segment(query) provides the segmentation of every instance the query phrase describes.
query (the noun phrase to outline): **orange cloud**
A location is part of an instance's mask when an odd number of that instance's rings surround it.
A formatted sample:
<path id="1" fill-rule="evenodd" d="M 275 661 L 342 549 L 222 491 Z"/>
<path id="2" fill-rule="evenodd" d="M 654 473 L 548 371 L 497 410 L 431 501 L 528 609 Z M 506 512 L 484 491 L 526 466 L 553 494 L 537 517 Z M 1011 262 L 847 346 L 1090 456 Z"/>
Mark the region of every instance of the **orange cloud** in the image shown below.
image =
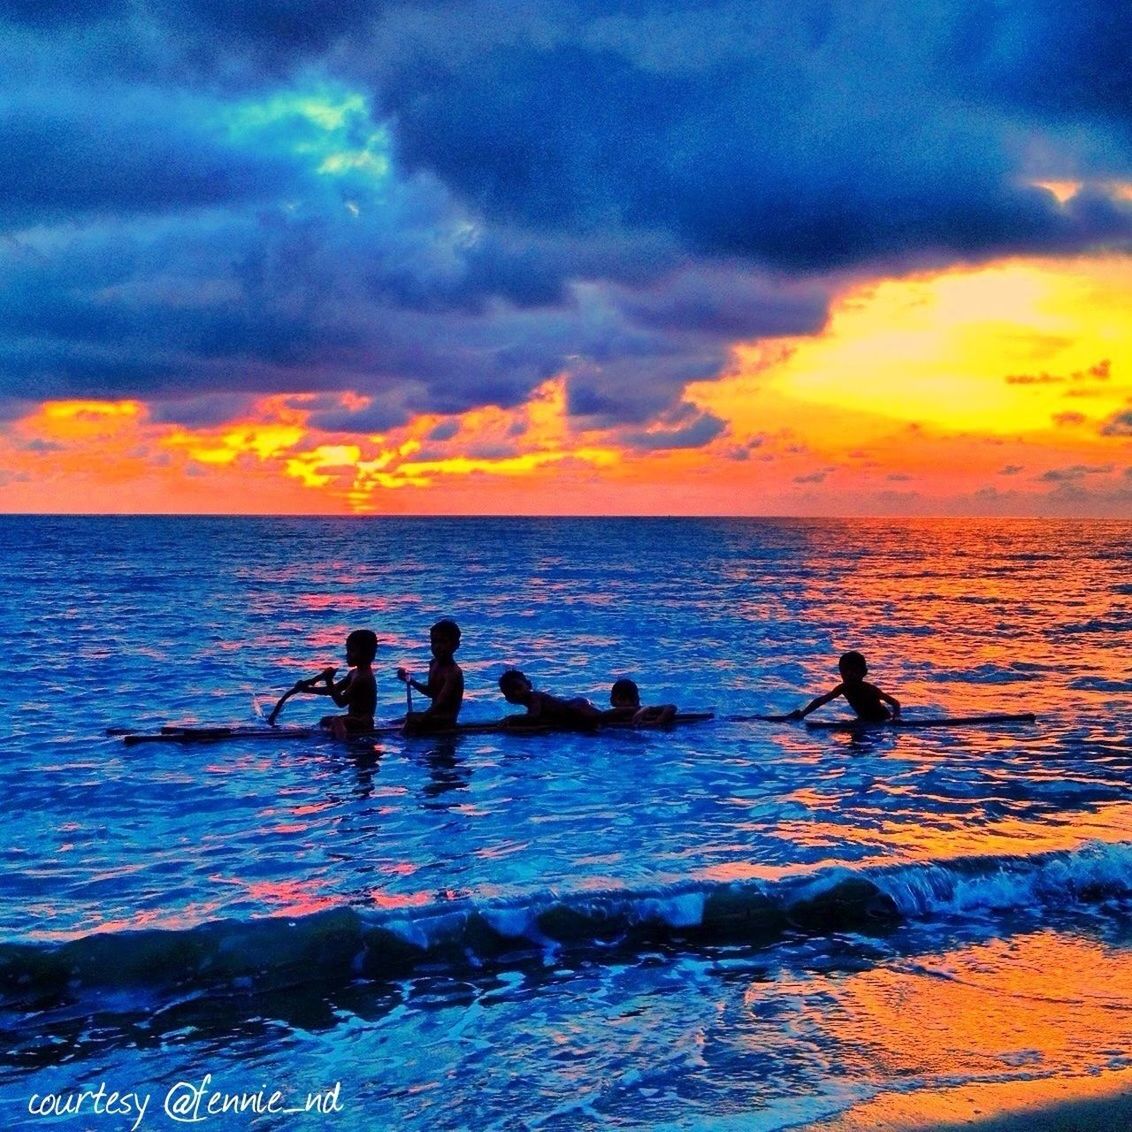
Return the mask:
<path id="1" fill-rule="evenodd" d="M 546 381 L 524 405 L 506 409 L 490 405 L 454 415 L 421 414 L 398 429 L 374 435 L 324 431 L 312 425 L 328 396 L 280 395 L 261 398 L 246 416 L 209 429 L 155 422 L 141 401 L 47 403 L 0 430 L 0 506 L 6 510 L 219 511 L 310 513 L 662 513 L 747 514 L 1132 513 L 1132 330 L 1125 315 L 1132 301 L 1132 259 L 1110 257 L 1066 262 L 1010 261 L 970 270 L 862 284 L 844 291 L 820 336 L 736 344 L 729 374 L 685 390 L 693 409 L 715 415 L 727 428 L 701 447 L 640 451 L 628 429 L 579 429 L 567 410 L 568 373 Z M 345 410 L 365 409 L 367 400 L 345 390 L 335 400 Z"/>
<path id="2" fill-rule="evenodd" d="M 1106 481 L 1093 486 L 1100 513 L 1129 513 L 1129 450 L 1118 424 L 1132 400 L 1132 331 L 1125 315 L 1132 297 L 1132 260 L 1115 258 L 1065 263 L 1023 261 L 862 286 L 843 294 L 821 336 L 782 343 L 770 350 L 760 343 L 736 346 L 734 372 L 721 382 L 698 384 L 688 392 L 697 403 L 729 421 L 732 451 L 757 440 L 751 459 L 774 460 L 779 471 L 773 478 L 775 506 L 795 504 L 805 513 L 918 512 L 994 510 L 1010 505 L 1025 513 L 1064 509 L 1043 475 L 1060 467 L 1084 464 L 1111 466 Z M 765 437 L 791 437 L 790 446 L 766 444 Z M 787 477 L 806 494 L 785 491 Z"/>

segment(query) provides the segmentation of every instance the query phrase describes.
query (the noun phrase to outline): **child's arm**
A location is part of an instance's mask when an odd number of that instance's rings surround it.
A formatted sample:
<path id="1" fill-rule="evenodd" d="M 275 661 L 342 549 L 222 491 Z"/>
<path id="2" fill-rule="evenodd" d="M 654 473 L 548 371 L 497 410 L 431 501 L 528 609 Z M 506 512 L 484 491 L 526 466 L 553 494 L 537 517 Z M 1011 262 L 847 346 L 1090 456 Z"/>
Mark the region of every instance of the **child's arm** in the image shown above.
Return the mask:
<path id="1" fill-rule="evenodd" d="M 410 687 L 431 698 L 433 694 L 429 687 L 412 678 L 409 672 L 404 667 L 399 667 L 396 671 L 397 678 Z"/>
<path id="2" fill-rule="evenodd" d="M 524 705 L 525 710 L 521 713 L 515 713 L 504 716 L 501 721 L 502 725 L 506 728 L 521 728 L 541 725 L 542 721 L 543 707 L 540 694 L 532 692 L 531 697 Z"/>
<path id="3" fill-rule="evenodd" d="M 637 725 L 648 724 L 663 724 L 671 722 L 677 714 L 677 707 L 673 704 L 665 704 L 639 708 L 632 717 L 632 722 Z"/>
<path id="4" fill-rule="evenodd" d="M 315 677 L 298 681 L 294 687 L 295 691 L 317 694 L 329 694 L 328 689 L 332 684 L 337 671 L 337 667 L 327 667 Z M 325 684 L 325 687 L 320 687 L 319 684 Z"/>
<path id="5" fill-rule="evenodd" d="M 274 726 L 276 720 L 284 705 L 291 696 L 304 692 L 315 692 L 317 684 L 321 681 L 332 681 L 337 669 L 330 666 L 317 676 L 306 680 L 297 681 L 278 701 L 267 718 L 268 724 Z"/>
<path id="6" fill-rule="evenodd" d="M 302 691 L 312 694 L 330 696 L 338 706 L 345 706 L 347 699 L 346 693 L 350 685 L 354 673 L 350 672 L 341 680 L 335 683 L 334 678 L 337 668 L 327 668 L 318 676 L 306 681 L 302 681 L 297 686 Z"/>
<path id="7" fill-rule="evenodd" d="M 900 713 L 900 704 L 895 698 L 878 688 L 877 693 L 879 698 L 890 705 L 893 710 L 893 718 L 898 717 Z"/>
<path id="8" fill-rule="evenodd" d="M 602 720 L 608 722 L 637 722 L 639 714 L 650 709 L 638 708 L 627 705 L 605 709 L 601 713 Z"/>
<path id="9" fill-rule="evenodd" d="M 844 693 L 844 683 L 840 683 L 831 691 L 812 700 L 805 708 L 791 712 L 787 718 L 797 720 L 801 720 L 818 708 L 828 703 Z"/>
<path id="10" fill-rule="evenodd" d="M 352 669 L 342 680 L 335 683 L 328 681 L 324 694 L 330 695 L 336 705 L 340 707 L 349 707 L 351 699 L 351 691 L 357 673 Z"/>

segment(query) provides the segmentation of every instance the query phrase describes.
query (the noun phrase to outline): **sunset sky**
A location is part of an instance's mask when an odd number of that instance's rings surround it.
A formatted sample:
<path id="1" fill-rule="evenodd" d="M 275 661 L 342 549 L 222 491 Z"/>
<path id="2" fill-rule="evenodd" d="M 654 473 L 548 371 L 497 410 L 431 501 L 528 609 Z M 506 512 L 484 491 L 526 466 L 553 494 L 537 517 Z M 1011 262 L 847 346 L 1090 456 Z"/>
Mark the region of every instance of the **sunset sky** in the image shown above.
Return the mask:
<path id="1" fill-rule="evenodd" d="M 379 3 L 375 0 L 15 0 L 0 14 L 0 512 L 146 512 L 1132 516 L 1132 7 L 1107 0 L 926 0 L 667 2 L 661 0 Z"/>

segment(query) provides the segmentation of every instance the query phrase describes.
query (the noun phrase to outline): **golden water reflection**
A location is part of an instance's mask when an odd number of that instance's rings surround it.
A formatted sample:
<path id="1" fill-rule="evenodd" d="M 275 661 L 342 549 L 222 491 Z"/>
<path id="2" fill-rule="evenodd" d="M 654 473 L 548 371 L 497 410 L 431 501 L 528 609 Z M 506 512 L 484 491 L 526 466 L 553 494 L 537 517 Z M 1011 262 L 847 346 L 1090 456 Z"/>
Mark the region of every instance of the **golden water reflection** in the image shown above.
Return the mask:
<path id="1" fill-rule="evenodd" d="M 837 1045 L 847 1077 L 882 1088 L 903 1080 L 915 1099 L 900 1106 L 901 1113 L 916 1112 L 918 1120 L 886 1125 L 877 1108 L 869 1125 L 867 1105 L 853 1118 L 832 1125 L 840 1128 L 920 1127 L 956 1119 L 955 1098 L 941 1091 L 955 1081 L 1019 1086 L 980 1094 L 981 1116 L 1023 1105 L 1027 1082 L 1129 1068 L 1128 1036 L 1132 1022 L 1132 956 L 1127 947 L 1045 929 L 838 977 L 802 979 L 791 991 L 808 1004 L 809 1026 Z M 749 993 L 754 1002 L 766 989 L 756 984 Z"/>

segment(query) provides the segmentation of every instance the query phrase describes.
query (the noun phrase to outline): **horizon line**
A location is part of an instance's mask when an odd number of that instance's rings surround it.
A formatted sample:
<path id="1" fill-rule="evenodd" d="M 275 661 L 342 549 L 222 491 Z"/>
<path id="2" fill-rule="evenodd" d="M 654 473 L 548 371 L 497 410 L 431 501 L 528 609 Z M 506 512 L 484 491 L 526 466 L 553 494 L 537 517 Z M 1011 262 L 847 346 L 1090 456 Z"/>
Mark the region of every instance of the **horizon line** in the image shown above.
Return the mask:
<path id="1" fill-rule="evenodd" d="M 933 521 L 1092 522 L 1132 523 L 1132 515 L 1103 515 L 1087 514 L 1061 515 L 948 513 L 944 514 L 882 514 L 871 513 L 849 514 L 819 513 L 795 514 L 715 513 L 569 513 L 517 514 L 505 512 L 458 513 L 407 512 L 377 513 L 299 512 L 165 511 L 111 511 L 97 512 L 35 511 L 0 511 L 0 518 L 183 518 L 281 519 L 386 520 L 472 520 L 495 519 L 519 521 L 566 520 L 646 520 L 661 521 L 684 520 L 789 521 Z"/>

